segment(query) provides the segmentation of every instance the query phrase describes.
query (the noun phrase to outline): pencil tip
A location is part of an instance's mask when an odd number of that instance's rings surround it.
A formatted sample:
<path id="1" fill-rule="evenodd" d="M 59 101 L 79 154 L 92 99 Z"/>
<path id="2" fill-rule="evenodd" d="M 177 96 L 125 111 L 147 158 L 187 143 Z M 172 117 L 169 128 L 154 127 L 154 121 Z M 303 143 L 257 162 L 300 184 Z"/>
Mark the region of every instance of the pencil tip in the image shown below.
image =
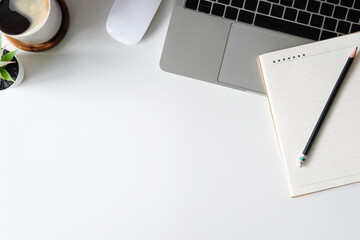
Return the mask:
<path id="1" fill-rule="evenodd" d="M 299 161 L 297 165 L 299 168 L 303 168 L 302 167 L 304 163 L 303 161 Z"/>
<path id="2" fill-rule="evenodd" d="M 357 46 L 350 56 L 350 58 L 354 58 L 356 54 L 358 48 Z"/>

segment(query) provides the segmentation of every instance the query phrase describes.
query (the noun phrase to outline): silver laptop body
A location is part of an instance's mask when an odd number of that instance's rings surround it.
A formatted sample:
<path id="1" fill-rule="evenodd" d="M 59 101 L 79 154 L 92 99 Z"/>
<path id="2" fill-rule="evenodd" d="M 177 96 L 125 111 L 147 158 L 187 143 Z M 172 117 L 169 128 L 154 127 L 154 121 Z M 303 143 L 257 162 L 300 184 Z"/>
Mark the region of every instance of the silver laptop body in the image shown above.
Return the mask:
<path id="1" fill-rule="evenodd" d="M 311 40 L 234 21 L 189 10 L 184 8 L 184 0 L 177 0 L 174 6 L 164 46 L 160 63 L 160 67 L 165 71 L 201 80 L 237 89 L 259 93 L 265 93 L 258 64 L 257 57 L 264 53 L 295 46 L 311 42 Z"/>

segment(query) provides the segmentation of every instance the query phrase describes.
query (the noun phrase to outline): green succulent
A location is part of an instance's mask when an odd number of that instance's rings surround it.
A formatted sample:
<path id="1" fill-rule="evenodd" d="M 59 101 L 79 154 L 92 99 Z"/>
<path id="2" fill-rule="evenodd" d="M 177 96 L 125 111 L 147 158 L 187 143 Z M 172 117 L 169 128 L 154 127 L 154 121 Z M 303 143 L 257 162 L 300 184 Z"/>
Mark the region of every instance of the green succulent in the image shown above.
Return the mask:
<path id="1" fill-rule="evenodd" d="M 0 84 L 3 79 L 9 81 L 14 82 L 14 81 L 7 70 L 6 71 L 5 67 L 10 64 L 15 63 L 14 61 L 11 61 L 19 49 L 17 49 L 13 51 L 6 53 L 3 57 L 4 48 L 2 48 L 2 37 L 0 32 Z"/>

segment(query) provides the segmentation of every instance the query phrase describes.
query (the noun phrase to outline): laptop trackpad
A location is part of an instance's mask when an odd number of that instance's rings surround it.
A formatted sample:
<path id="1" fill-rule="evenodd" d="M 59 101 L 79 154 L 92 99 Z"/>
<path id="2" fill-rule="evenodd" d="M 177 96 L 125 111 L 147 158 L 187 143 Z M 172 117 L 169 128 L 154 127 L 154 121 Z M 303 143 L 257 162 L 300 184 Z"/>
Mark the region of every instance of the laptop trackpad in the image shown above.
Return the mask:
<path id="1" fill-rule="evenodd" d="M 250 26 L 250 27 L 239 24 L 233 24 L 231 28 L 223 60 L 218 79 L 219 82 L 231 85 L 236 87 L 261 93 L 265 93 L 258 64 L 257 57 L 264 53 L 304 44 L 306 41 L 293 38 L 284 34 L 278 34 L 275 32 Z"/>

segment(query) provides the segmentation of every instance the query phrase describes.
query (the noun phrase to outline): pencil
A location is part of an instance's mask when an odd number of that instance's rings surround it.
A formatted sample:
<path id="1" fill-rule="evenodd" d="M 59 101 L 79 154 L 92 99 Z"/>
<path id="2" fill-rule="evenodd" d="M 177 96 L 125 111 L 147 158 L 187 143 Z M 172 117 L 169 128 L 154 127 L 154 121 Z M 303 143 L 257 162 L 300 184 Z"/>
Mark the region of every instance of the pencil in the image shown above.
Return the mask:
<path id="1" fill-rule="evenodd" d="M 342 71 L 341 72 L 339 77 L 327 101 L 314 128 L 310 137 L 300 157 L 298 165 L 301 168 L 304 164 L 306 160 L 310 150 L 321 127 L 330 108 L 345 78 L 345 77 L 353 62 L 358 48 L 356 47 L 349 57 Z"/>

